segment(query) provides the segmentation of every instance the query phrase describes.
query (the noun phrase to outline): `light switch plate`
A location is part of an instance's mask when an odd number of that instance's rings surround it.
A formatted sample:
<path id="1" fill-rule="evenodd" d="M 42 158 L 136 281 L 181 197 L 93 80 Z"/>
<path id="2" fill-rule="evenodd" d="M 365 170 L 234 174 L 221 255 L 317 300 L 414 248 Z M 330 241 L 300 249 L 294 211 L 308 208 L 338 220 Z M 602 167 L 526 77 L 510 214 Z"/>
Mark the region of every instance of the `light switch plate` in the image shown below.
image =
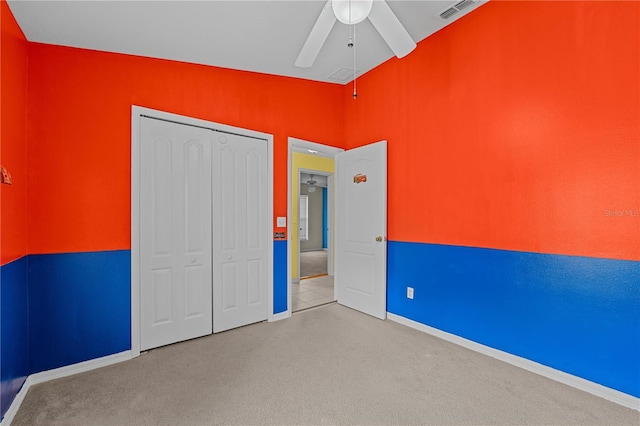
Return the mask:
<path id="1" fill-rule="evenodd" d="M 277 227 L 286 227 L 286 217 L 277 217 Z"/>

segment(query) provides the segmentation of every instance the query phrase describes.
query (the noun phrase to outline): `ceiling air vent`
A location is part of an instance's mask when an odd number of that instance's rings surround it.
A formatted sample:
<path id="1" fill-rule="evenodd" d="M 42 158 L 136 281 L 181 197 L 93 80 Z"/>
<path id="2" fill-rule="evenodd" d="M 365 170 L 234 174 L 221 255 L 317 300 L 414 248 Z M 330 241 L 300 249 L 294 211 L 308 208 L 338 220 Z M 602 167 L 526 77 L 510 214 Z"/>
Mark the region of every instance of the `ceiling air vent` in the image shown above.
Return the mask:
<path id="1" fill-rule="evenodd" d="M 346 82 L 351 81 L 354 77 L 354 68 L 341 68 L 329 75 L 328 79 L 340 82 Z M 356 69 L 355 75 L 359 76 L 361 71 Z"/>
<path id="2" fill-rule="evenodd" d="M 440 18 L 445 20 L 458 13 L 458 10 L 452 7 L 439 14 Z"/>
<path id="3" fill-rule="evenodd" d="M 467 8 L 471 6 L 475 3 L 473 0 L 463 0 L 455 5 L 454 7 L 460 11 L 462 11 Z"/>
<path id="4" fill-rule="evenodd" d="M 450 18 L 460 12 L 474 5 L 477 2 L 474 0 L 464 0 L 456 3 L 452 6 L 437 15 L 442 19 L 446 20 Z"/>

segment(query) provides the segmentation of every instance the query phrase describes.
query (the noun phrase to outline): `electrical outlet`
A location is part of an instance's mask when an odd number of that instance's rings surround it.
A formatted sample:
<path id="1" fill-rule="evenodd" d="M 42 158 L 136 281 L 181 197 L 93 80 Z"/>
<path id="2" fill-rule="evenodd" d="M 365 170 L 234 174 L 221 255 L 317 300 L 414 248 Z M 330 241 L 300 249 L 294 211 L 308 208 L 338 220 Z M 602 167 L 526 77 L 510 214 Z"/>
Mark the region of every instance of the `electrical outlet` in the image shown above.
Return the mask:
<path id="1" fill-rule="evenodd" d="M 413 299 L 414 297 L 414 288 L 412 287 L 407 287 L 407 298 L 409 299 Z"/>

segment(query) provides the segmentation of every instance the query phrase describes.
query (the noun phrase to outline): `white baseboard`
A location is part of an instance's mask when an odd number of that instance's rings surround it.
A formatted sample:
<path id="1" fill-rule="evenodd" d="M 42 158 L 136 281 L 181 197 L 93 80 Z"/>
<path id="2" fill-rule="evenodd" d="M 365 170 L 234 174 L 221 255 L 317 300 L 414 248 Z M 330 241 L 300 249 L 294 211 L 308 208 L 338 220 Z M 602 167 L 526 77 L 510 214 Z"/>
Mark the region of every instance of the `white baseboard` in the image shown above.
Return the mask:
<path id="1" fill-rule="evenodd" d="M 29 389 L 32 384 L 29 376 L 28 376 L 22 386 L 20 390 L 9 407 L 4 417 L 0 423 L 0 426 L 10 426 L 13 419 L 17 413 Z"/>
<path id="2" fill-rule="evenodd" d="M 291 317 L 291 315 L 290 311 L 286 311 L 273 315 L 269 322 L 273 322 L 289 318 Z"/>
<path id="3" fill-rule="evenodd" d="M 640 399 L 622 392 L 604 386 L 541 364 L 503 351 L 492 348 L 458 336 L 423 324 L 395 314 L 387 312 L 388 319 L 466 348 L 502 361 L 586 392 L 640 412 Z"/>
<path id="4" fill-rule="evenodd" d="M 32 380 L 32 385 L 84 372 L 132 359 L 131 352 L 130 350 L 123 352 L 82 362 L 46 371 L 33 374 L 28 377 Z"/>
<path id="5" fill-rule="evenodd" d="M 103 367 L 132 359 L 132 352 L 129 350 L 123 352 L 70 365 L 29 375 L 25 382 L 13 401 L 3 419 L 0 426 L 10 426 L 13 419 L 17 413 L 30 387 L 37 384 L 52 380 L 69 376 Z"/>

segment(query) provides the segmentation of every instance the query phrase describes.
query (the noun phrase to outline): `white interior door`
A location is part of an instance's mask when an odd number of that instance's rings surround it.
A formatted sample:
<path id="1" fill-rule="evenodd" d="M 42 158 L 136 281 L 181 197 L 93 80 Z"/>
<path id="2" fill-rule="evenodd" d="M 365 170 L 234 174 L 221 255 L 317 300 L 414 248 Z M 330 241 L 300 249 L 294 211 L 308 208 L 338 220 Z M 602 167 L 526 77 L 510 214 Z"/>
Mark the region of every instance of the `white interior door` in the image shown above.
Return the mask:
<path id="1" fill-rule="evenodd" d="M 219 134 L 214 142 L 213 161 L 214 271 L 214 314 L 213 323 L 214 333 L 267 319 L 268 311 L 268 266 L 271 225 L 268 207 L 268 161 L 267 152 L 268 144 L 263 140 L 231 134 Z"/>
<path id="2" fill-rule="evenodd" d="M 337 183 L 336 206 L 336 229 L 335 286 L 338 303 L 382 319 L 386 319 L 386 214 L 387 202 L 386 197 L 387 179 L 386 140 L 336 154 L 336 175 Z"/>
<path id="3" fill-rule="evenodd" d="M 211 281 L 212 277 L 211 222 L 211 142 L 213 131 L 149 118 L 141 118 L 140 201 L 140 349 L 144 350 L 212 333 L 212 320 Z"/>

